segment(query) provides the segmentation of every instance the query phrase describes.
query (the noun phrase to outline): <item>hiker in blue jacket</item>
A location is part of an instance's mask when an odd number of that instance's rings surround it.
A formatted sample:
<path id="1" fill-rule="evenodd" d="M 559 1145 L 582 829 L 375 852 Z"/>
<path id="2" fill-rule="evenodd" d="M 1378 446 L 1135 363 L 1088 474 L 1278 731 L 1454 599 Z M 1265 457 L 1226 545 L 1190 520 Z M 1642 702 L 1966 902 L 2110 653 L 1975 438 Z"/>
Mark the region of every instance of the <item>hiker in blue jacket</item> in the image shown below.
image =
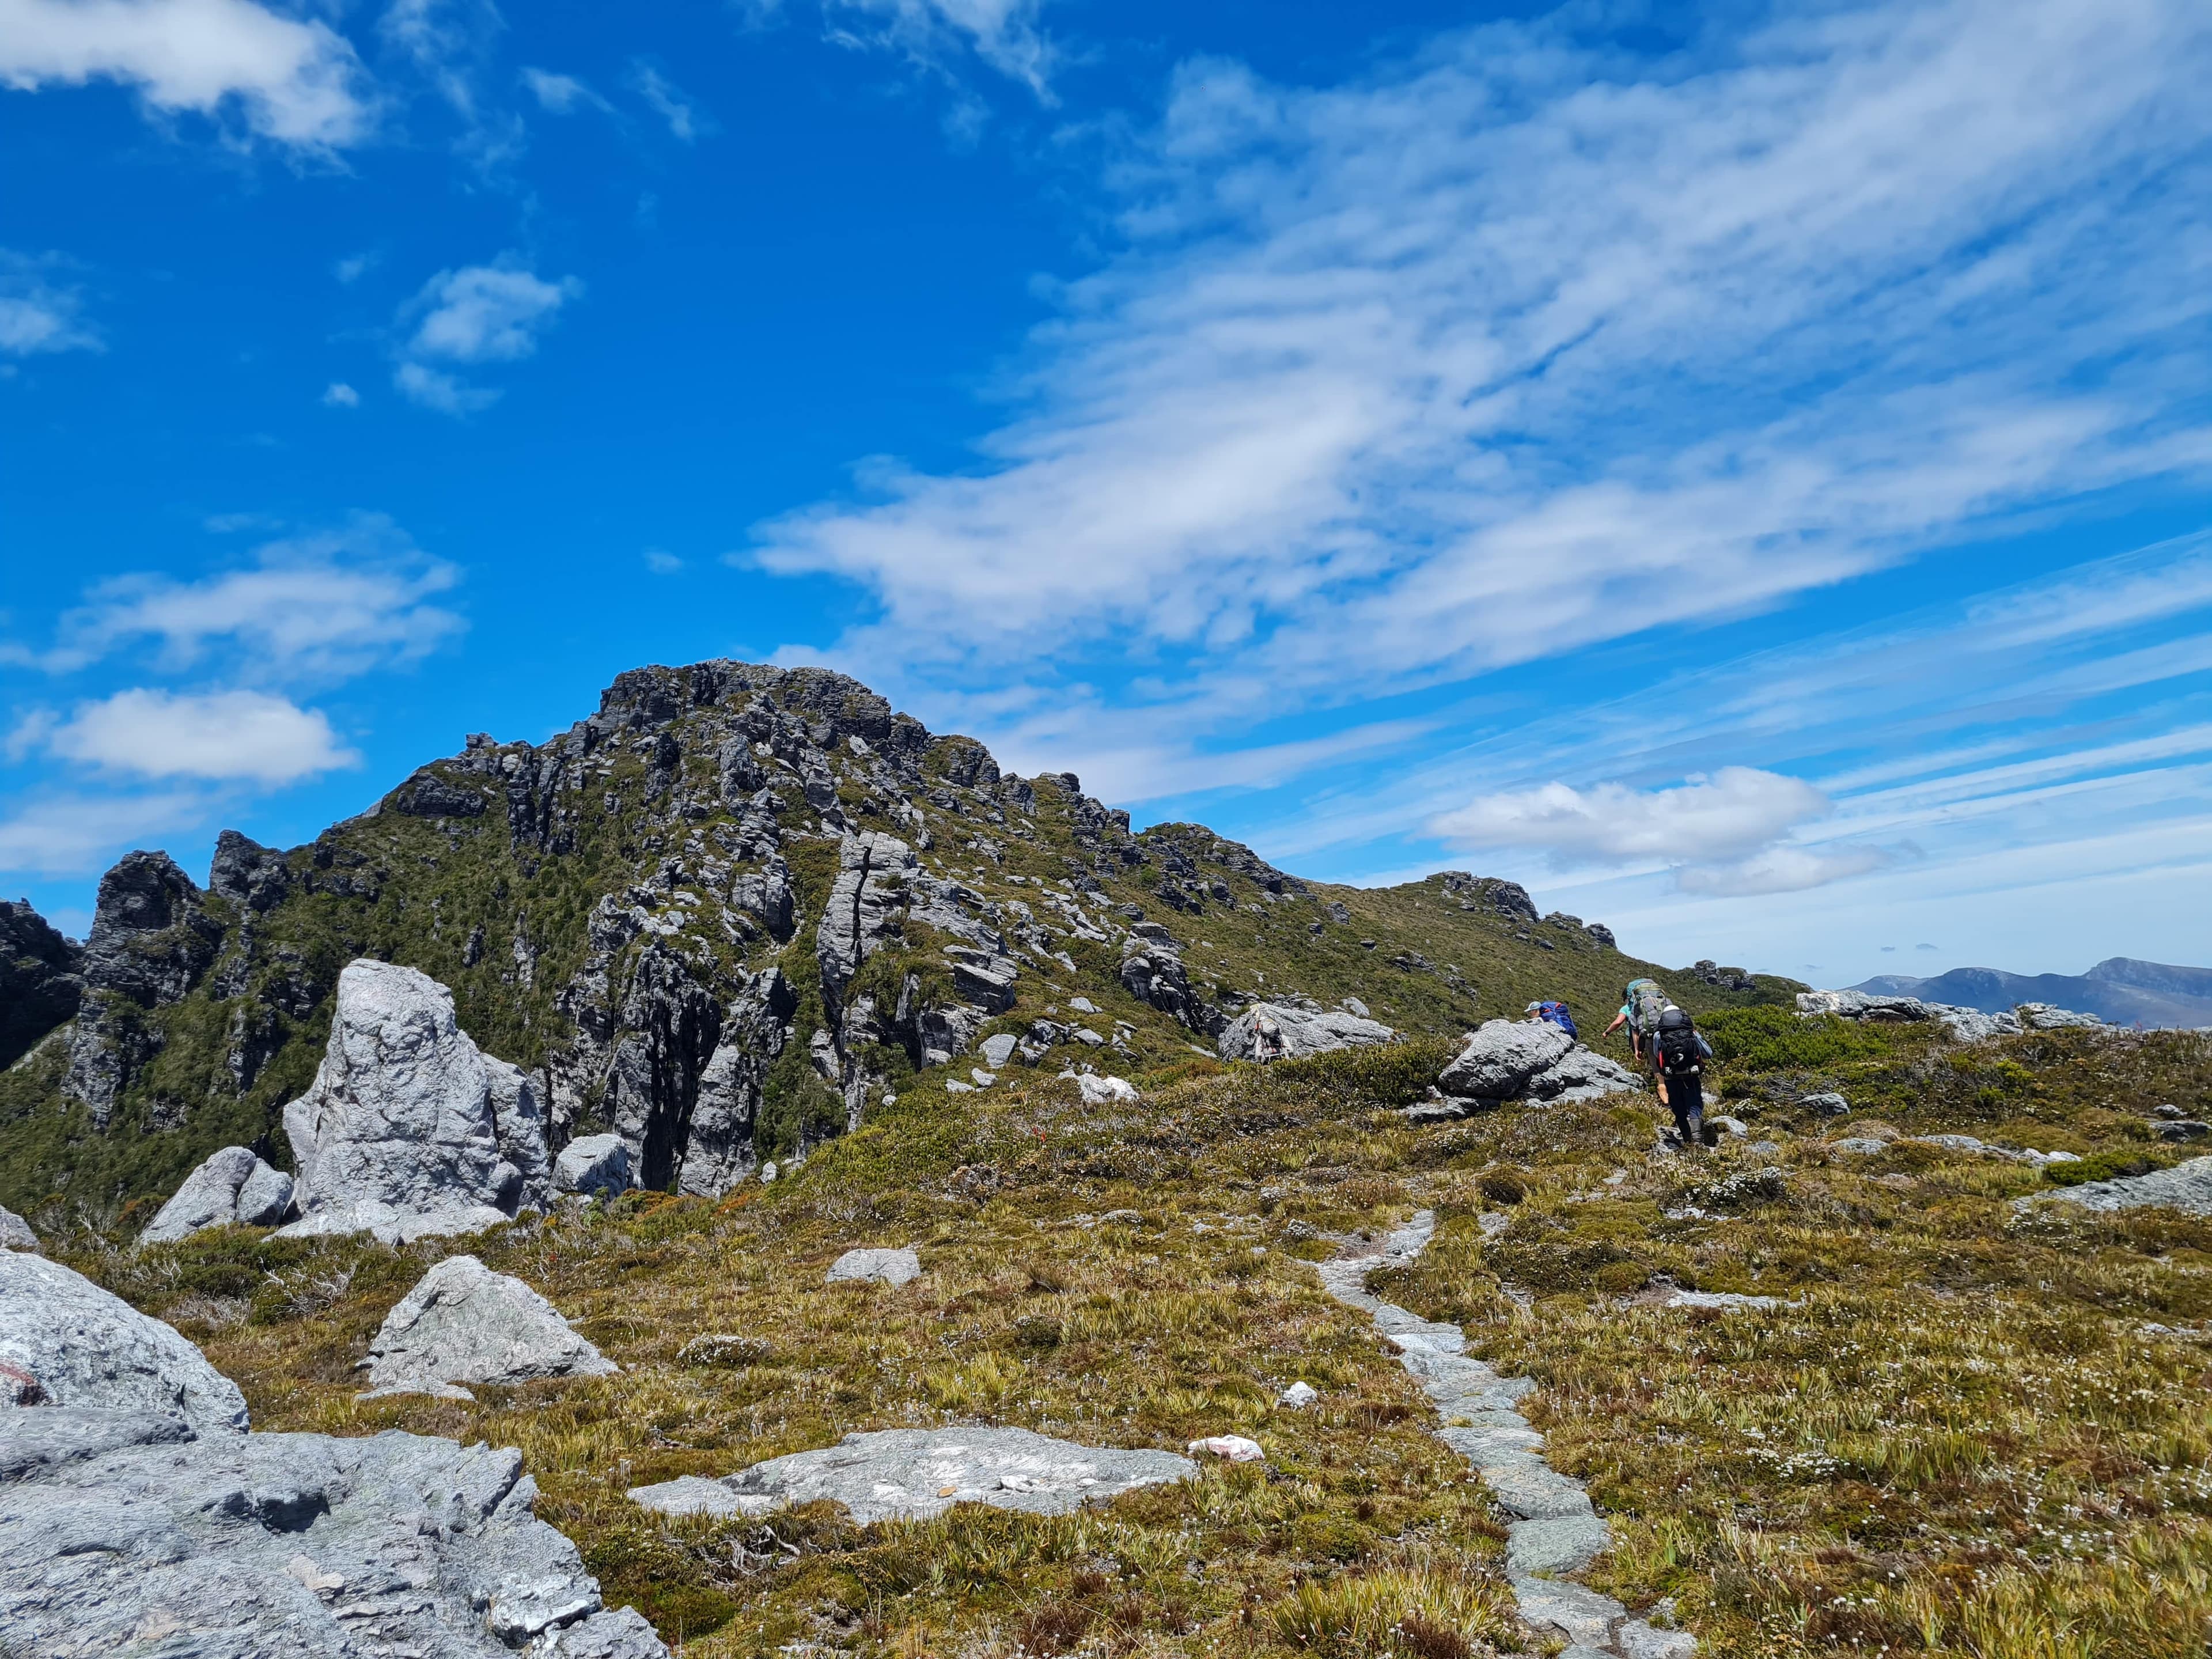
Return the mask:
<path id="1" fill-rule="evenodd" d="M 1579 1034 L 1567 1004 L 1554 1000 L 1530 1002 L 1524 1012 L 1532 1020 L 1553 1024 L 1571 1037 L 1578 1040 Z"/>

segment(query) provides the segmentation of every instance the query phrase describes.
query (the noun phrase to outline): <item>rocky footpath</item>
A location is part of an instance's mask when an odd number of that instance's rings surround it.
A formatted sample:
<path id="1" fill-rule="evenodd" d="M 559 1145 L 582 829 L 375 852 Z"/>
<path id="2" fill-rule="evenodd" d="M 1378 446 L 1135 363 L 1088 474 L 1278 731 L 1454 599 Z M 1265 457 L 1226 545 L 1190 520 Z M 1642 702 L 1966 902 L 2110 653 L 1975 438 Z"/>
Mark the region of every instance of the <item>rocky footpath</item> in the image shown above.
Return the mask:
<path id="1" fill-rule="evenodd" d="M 282 1659 L 308 1654 L 348 1659 L 485 1659 L 526 1651 L 542 1659 L 658 1659 L 666 1650 L 634 1610 L 607 1611 L 573 1543 L 530 1513 L 537 1493 L 515 1451 L 392 1431 L 362 1439 L 248 1432 L 243 1399 L 183 1337 L 61 1267 L 36 1257 L 0 1252 L 0 1372 L 16 1379 L 15 1401 L 0 1407 L 0 1647 L 46 1658 L 134 1651 Z"/>
<path id="2" fill-rule="evenodd" d="M 1437 1436 L 1475 1467 L 1497 1503 L 1510 1514 L 1506 1569 L 1522 1621 L 1565 1646 L 1559 1659 L 1690 1659 L 1698 1646 L 1688 1632 L 1659 1628 L 1575 1579 L 1610 1542 L 1610 1528 L 1596 1514 L 1581 1482 L 1552 1470 L 1543 1458 L 1543 1437 L 1516 1407 L 1535 1386 L 1529 1379 L 1502 1376 L 1486 1363 L 1466 1354 L 1466 1336 L 1456 1325 L 1425 1321 L 1366 1291 L 1366 1278 L 1377 1268 L 1417 1259 L 1435 1232 L 1435 1217 L 1425 1210 L 1371 1252 L 1347 1255 L 1318 1267 L 1323 1285 L 1336 1298 L 1368 1314 L 1435 1404 L 1444 1423 Z"/>

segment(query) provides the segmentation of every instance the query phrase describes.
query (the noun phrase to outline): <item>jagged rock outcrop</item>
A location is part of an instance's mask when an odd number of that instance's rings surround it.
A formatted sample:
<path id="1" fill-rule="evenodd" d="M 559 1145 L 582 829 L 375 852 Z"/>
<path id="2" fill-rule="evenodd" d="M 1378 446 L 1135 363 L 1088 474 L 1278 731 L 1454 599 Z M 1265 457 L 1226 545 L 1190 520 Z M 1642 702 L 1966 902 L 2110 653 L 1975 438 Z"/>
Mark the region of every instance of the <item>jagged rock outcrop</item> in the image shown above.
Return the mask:
<path id="1" fill-rule="evenodd" d="M 525 1204 L 542 1206 L 549 1199 L 549 1170 L 543 1126 L 532 1087 L 514 1068 L 488 1060 L 456 1025 L 451 992 L 415 969 L 361 958 L 340 975 L 337 1007 L 324 1060 L 309 1091 L 283 1110 L 297 1172 L 295 1200 L 301 1218 L 283 1231 L 286 1236 L 368 1231 L 389 1242 L 477 1231 L 512 1218 Z"/>
<path id="2" fill-rule="evenodd" d="M 64 1092 L 88 1109 L 95 1130 L 105 1131 L 118 1097 L 162 1046 L 161 1029 L 145 1014 L 180 1001 L 210 966 L 224 937 L 222 924 L 205 911 L 201 891 L 166 854 L 140 851 L 129 854 L 101 878 L 94 918 L 82 957 L 84 994 L 72 1040 Z"/>
<path id="3" fill-rule="evenodd" d="M 0 902 L 0 1069 L 5 1069 L 51 1032 L 76 1014 L 83 994 L 82 951 L 45 920 L 27 902 Z"/>
<path id="4" fill-rule="evenodd" d="M 284 1219 L 292 1208 L 294 1178 L 270 1166 L 249 1148 L 233 1146 L 219 1150 L 191 1173 L 140 1236 L 140 1243 L 173 1243 L 204 1228 L 234 1224 L 273 1226 Z"/>
<path id="5" fill-rule="evenodd" d="M 1339 1048 L 1395 1042 L 1398 1034 L 1386 1024 L 1346 1012 L 1271 1002 L 1255 1004 L 1226 1024 L 1217 1039 L 1217 1051 L 1224 1060 L 1267 1060 L 1304 1058 Z"/>
<path id="6" fill-rule="evenodd" d="M 370 1344 L 365 1366 L 374 1394 L 423 1392 L 468 1400 L 467 1384 L 505 1385 L 540 1379 L 610 1375 L 619 1368 L 573 1328 L 553 1304 L 519 1279 L 494 1273 L 473 1255 L 459 1255 L 440 1261 L 394 1306 Z"/>
<path id="7" fill-rule="evenodd" d="M 122 1409 L 178 1418 L 203 1435 L 244 1431 L 248 1421 L 246 1402 L 237 1386 L 215 1369 L 193 1345 L 171 1327 L 137 1311 L 69 1267 L 27 1251 L 0 1251 L 0 1359 L 34 1377 L 46 1404 Z M 0 1631 L 10 1628 L 0 1616 Z"/>
<path id="8" fill-rule="evenodd" d="M 1176 1019 L 1194 1031 L 1209 1036 L 1219 1036 L 1228 1021 L 1219 1010 L 1200 999 L 1192 988 L 1182 957 L 1180 943 L 1160 924 L 1143 921 L 1132 925 L 1130 939 L 1125 943 L 1119 978 L 1133 996 Z"/>
<path id="9" fill-rule="evenodd" d="M 556 1191 L 585 1197 L 615 1198 L 635 1185 L 629 1150 L 618 1135 L 605 1133 L 573 1139 L 555 1161 L 553 1182 Z"/>
<path id="10" fill-rule="evenodd" d="M 665 1659 L 665 1650 L 632 1610 L 609 1613 L 574 1543 L 531 1514 L 538 1493 L 518 1451 L 391 1431 L 368 1437 L 197 1431 L 179 1418 L 143 1409 L 66 1406 L 0 1412 L 0 1632 L 9 1651 L 32 1655 L 161 1652 L 263 1659 L 384 1654 L 428 1659 L 491 1659 L 526 1649 L 538 1659 Z"/>
<path id="11" fill-rule="evenodd" d="M 724 1015 L 717 1046 L 701 1075 L 678 1178 L 678 1191 L 718 1198 L 752 1176 L 760 1164 L 753 1137 L 769 1073 L 789 1038 L 797 997 L 779 968 L 751 975 Z"/>

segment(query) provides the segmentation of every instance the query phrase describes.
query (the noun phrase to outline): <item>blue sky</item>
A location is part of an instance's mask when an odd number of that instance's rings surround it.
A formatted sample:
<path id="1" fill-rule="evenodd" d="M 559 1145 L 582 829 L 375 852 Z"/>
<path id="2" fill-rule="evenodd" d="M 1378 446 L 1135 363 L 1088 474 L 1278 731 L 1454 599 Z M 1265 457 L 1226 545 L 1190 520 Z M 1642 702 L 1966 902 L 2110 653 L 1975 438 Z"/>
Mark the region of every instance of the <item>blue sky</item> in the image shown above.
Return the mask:
<path id="1" fill-rule="evenodd" d="M 81 933 L 100 869 L 131 846 L 165 846 L 197 872 L 222 826 L 293 845 L 477 730 L 537 740 L 568 724 L 621 668 L 723 654 L 836 665 L 1026 770 L 1071 769 L 1145 821 L 1198 817 L 1310 875 L 1382 882 L 1450 865 L 1511 876 L 1666 962 L 1709 956 L 1829 982 L 1973 963 L 2073 972 L 2108 954 L 2203 963 L 2212 895 L 2212 12 L 2184 0 L 1931 0 L 1862 5 L 1510 8 L 1006 0 L 760 0 L 718 7 L 0 0 L 0 882 Z"/>

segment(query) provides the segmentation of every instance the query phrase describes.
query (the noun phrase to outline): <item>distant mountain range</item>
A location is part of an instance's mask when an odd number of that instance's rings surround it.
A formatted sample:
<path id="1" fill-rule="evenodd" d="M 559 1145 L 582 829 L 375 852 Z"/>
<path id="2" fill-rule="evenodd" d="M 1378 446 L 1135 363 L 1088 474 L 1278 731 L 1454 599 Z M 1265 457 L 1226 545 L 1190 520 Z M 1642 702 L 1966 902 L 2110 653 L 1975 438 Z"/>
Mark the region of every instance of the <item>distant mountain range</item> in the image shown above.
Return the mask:
<path id="1" fill-rule="evenodd" d="M 1894 975 L 1876 975 L 1853 988 L 1869 993 L 1904 995 L 1992 1012 L 2005 1011 L 2023 1001 L 2044 1002 L 2098 1016 L 2113 1024 L 2158 1027 L 2212 1027 L 2212 969 L 2163 964 L 2116 957 L 2099 963 L 2081 975 L 2017 975 L 1984 968 L 1960 968 L 1929 979 Z"/>

